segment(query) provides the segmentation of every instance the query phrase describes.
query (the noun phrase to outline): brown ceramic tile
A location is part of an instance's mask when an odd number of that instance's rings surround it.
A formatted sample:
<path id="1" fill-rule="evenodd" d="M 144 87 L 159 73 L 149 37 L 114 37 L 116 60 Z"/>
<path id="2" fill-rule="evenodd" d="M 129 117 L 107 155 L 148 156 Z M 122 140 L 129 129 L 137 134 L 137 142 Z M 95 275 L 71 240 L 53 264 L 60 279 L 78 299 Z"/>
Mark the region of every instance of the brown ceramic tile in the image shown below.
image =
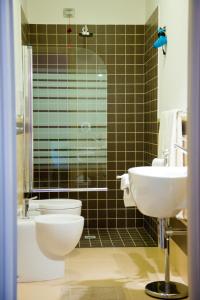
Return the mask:
<path id="1" fill-rule="evenodd" d="M 31 45 L 35 45 L 37 43 L 36 36 L 35 34 L 30 34 L 29 36 L 29 40 Z"/>
<path id="2" fill-rule="evenodd" d="M 62 34 L 58 34 L 60 35 L 57 35 L 57 42 L 58 44 L 62 44 L 66 45 L 66 35 Z"/>
<path id="3" fill-rule="evenodd" d="M 135 33 L 138 34 L 144 34 L 144 30 L 145 26 L 143 25 L 136 25 L 135 29 Z"/>
<path id="4" fill-rule="evenodd" d="M 59 24 L 56 26 L 57 30 L 57 34 L 66 34 L 66 25 L 61 25 Z"/>
<path id="5" fill-rule="evenodd" d="M 116 65 L 116 74 L 125 74 L 125 67 L 127 66 L 123 65 Z"/>
<path id="6" fill-rule="evenodd" d="M 106 33 L 109 34 L 115 34 L 115 25 L 106 25 Z"/>
<path id="7" fill-rule="evenodd" d="M 116 35 L 116 44 L 123 44 L 124 46 L 125 42 L 125 35 Z"/>
<path id="8" fill-rule="evenodd" d="M 57 30 L 56 31 L 56 26 L 54 25 L 49 24 L 51 25 L 47 25 L 47 34 L 56 34 Z"/>
<path id="9" fill-rule="evenodd" d="M 135 34 L 135 27 L 137 26 L 133 25 L 126 25 L 126 34 Z"/>
<path id="10" fill-rule="evenodd" d="M 37 27 L 37 33 L 40 34 L 46 34 L 47 32 L 47 26 L 42 24 L 38 24 Z"/>
<path id="11" fill-rule="evenodd" d="M 136 37 L 135 41 L 137 45 L 138 44 L 144 44 L 145 43 L 144 39 L 144 35 L 143 34 L 139 35 L 141 34 L 137 34 Z"/>
<path id="12" fill-rule="evenodd" d="M 136 35 L 126 35 L 126 44 L 131 44 L 129 45 L 133 44 L 133 45 L 137 43 L 135 41 Z"/>
<path id="13" fill-rule="evenodd" d="M 96 29 L 97 30 L 97 34 L 105 34 L 106 26 L 104 25 L 98 25 Z"/>
<path id="14" fill-rule="evenodd" d="M 106 37 L 106 43 L 109 44 L 115 44 L 116 40 L 116 36 L 113 34 L 107 34 Z"/>
<path id="15" fill-rule="evenodd" d="M 115 76 L 116 82 L 116 84 L 120 84 L 123 85 L 121 84 L 125 85 L 125 76 L 123 75 L 117 75 Z"/>
<path id="16" fill-rule="evenodd" d="M 135 52 L 136 46 L 134 45 L 126 45 L 126 54 L 131 54 L 131 55 L 135 54 Z"/>
<path id="17" fill-rule="evenodd" d="M 116 28 L 116 34 L 123 34 L 124 35 L 125 34 L 125 30 L 126 26 L 124 25 L 117 25 Z"/>
<path id="18" fill-rule="evenodd" d="M 118 64 L 121 65 L 119 64 L 125 65 L 126 58 L 125 55 L 118 55 L 120 54 L 116 55 L 116 64 Z"/>
<path id="19" fill-rule="evenodd" d="M 37 29 L 36 24 L 29 24 L 29 33 L 36 33 L 37 31 Z"/>
<path id="20" fill-rule="evenodd" d="M 46 44 L 47 42 L 47 36 L 44 34 L 38 34 L 37 37 L 37 43 L 42 44 Z M 30 43 L 31 41 L 31 36 L 30 38 Z"/>
<path id="21" fill-rule="evenodd" d="M 115 55 L 107 55 L 107 64 L 115 64 Z"/>
<path id="22" fill-rule="evenodd" d="M 107 54 L 115 54 L 116 50 L 115 52 L 115 45 L 111 45 L 107 44 L 106 46 L 106 50 Z"/>
<path id="23" fill-rule="evenodd" d="M 97 36 L 96 43 L 99 44 L 105 44 L 106 39 L 105 34 L 98 34 Z"/>
<path id="24" fill-rule="evenodd" d="M 97 46 L 96 50 L 98 54 L 105 54 L 106 52 L 106 45 L 97 45 Z"/>

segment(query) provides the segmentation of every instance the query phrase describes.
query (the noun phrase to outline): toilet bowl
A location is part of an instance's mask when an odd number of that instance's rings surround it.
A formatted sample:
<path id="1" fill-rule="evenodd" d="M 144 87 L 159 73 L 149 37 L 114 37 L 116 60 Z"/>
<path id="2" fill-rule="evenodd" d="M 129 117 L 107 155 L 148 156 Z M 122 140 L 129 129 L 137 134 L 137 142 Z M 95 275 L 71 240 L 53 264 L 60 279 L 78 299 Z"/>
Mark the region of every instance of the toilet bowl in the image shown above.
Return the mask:
<path id="1" fill-rule="evenodd" d="M 84 218 L 81 216 L 69 214 L 50 214 L 48 215 L 42 215 L 35 217 L 36 231 L 36 236 L 38 244 L 40 249 L 43 253 L 45 255 L 49 258 L 55 260 L 64 260 L 67 254 L 71 252 L 75 248 L 81 237 L 83 229 L 84 223 Z"/>
<path id="2" fill-rule="evenodd" d="M 30 215 L 34 213 L 34 212 L 38 212 L 41 214 L 67 214 L 80 215 L 81 213 L 82 202 L 80 200 L 74 199 L 45 199 L 43 200 L 30 200 L 29 203 L 29 213 Z"/>

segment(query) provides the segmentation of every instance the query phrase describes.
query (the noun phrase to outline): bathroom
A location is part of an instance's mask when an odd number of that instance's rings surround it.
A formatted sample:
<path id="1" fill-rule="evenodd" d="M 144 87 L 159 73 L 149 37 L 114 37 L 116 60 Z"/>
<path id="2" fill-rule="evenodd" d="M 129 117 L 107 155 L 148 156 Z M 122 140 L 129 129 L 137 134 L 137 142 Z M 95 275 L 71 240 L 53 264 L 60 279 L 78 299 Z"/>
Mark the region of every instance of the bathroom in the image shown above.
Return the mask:
<path id="1" fill-rule="evenodd" d="M 192 38 L 193 30 L 198 11 L 189 0 L 160 0 L 90 1 L 62 1 L 14 0 L 7 3 L 7 14 L 2 15 L 1 23 L 5 25 L 11 39 L 6 39 L 6 34 L 1 33 L 2 43 L 8 51 L 1 54 L 1 62 L 8 63 L 7 74 L 1 67 L 2 98 L 12 99 L 4 105 L 1 112 L 2 122 L 1 142 L 4 146 L 0 156 L 3 166 L 1 176 L 2 221 L 4 216 L 11 215 L 3 224 L 2 239 L 5 243 L 4 261 L 7 276 L 2 282 L 0 299 L 10 300 L 55 299 L 65 300 L 92 299 L 149 299 L 153 297 L 163 299 L 198 299 L 198 250 L 198 242 L 195 238 L 198 234 L 198 186 L 194 178 L 198 178 L 198 106 L 195 101 L 195 88 L 199 84 L 192 78 L 199 62 L 192 61 L 192 53 L 198 46 Z M 17 127 L 17 133 L 7 136 L 4 128 L 10 132 Z M 2 285 L 7 282 L 8 293 Z M 7 238 L 3 238 L 4 232 L 8 232 Z M 190 170 L 187 176 L 187 165 Z"/>

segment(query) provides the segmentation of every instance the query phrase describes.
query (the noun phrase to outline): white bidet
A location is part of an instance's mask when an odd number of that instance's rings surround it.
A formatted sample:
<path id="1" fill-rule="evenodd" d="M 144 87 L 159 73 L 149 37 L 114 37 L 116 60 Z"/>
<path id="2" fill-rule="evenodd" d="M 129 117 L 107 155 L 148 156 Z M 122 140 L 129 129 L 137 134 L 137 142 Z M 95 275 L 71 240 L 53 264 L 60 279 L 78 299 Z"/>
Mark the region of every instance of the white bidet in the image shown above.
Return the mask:
<path id="1" fill-rule="evenodd" d="M 18 276 L 18 282 L 29 282 L 36 281 L 51 280 L 63 277 L 65 270 L 65 265 L 64 261 L 57 261 L 50 259 L 42 253 L 36 241 L 35 224 L 34 218 L 29 218 L 25 219 L 19 218 L 17 222 L 18 232 L 18 249 L 17 253 L 18 259 L 17 258 L 18 270 L 17 272 Z"/>

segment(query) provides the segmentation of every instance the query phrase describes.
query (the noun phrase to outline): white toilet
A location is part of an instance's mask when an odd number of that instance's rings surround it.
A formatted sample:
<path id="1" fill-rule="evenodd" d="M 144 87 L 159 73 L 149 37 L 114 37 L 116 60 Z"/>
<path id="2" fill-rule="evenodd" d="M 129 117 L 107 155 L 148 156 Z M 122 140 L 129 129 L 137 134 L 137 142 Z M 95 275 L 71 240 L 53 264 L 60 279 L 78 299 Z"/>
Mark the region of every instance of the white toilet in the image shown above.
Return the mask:
<path id="1" fill-rule="evenodd" d="M 71 252 L 76 246 L 80 239 L 83 229 L 84 222 L 84 218 L 81 216 L 69 214 L 52 214 L 48 215 L 43 215 L 35 217 L 36 231 L 36 235 L 38 244 L 40 248 L 44 255 L 51 259 L 56 260 L 64 260 L 67 254 Z"/>
<path id="2" fill-rule="evenodd" d="M 45 200 L 30 200 L 29 219 L 18 219 L 18 282 L 25 282 L 49 280 L 63 277 L 65 270 L 65 264 L 64 260 L 67 254 L 75 248 L 81 237 L 84 224 L 84 218 L 80 216 L 82 203 L 80 200 L 66 199 L 49 199 Z"/>

